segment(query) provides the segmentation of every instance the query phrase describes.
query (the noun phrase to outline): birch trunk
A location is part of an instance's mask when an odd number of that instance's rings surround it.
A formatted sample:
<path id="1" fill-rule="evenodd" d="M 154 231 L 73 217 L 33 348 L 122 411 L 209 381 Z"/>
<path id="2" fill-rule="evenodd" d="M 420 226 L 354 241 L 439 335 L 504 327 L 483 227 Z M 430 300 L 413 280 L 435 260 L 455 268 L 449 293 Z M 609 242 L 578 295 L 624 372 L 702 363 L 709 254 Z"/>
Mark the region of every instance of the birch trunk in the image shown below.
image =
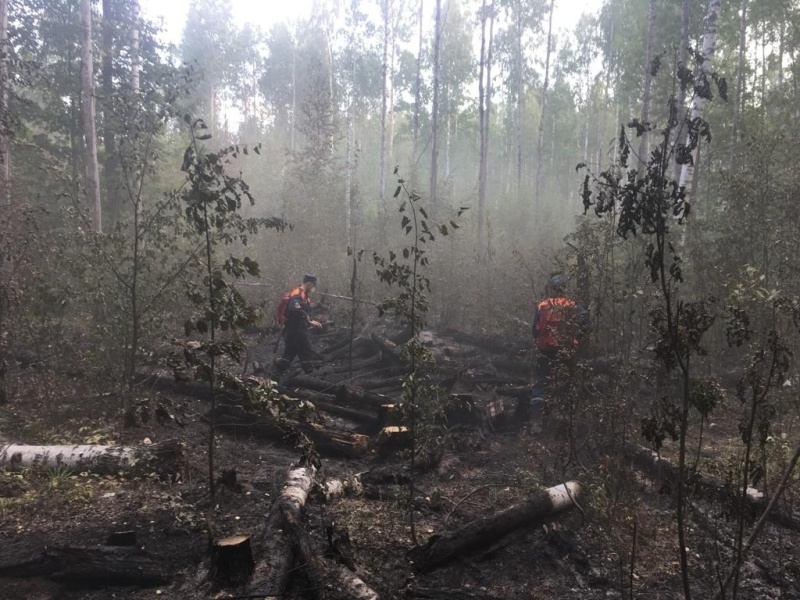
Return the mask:
<path id="1" fill-rule="evenodd" d="M 131 7 L 133 23 L 131 34 L 131 90 L 134 95 L 138 95 L 140 91 L 140 77 L 141 67 L 140 44 L 140 4 L 139 0 L 132 0 Z"/>
<path id="2" fill-rule="evenodd" d="M 653 60 L 653 53 L 654 33 L 656 17 L 656 0 L 650 0 L 648 10 L 648 22 L 644 71 L 644 83 L 641 118 L 642 125 L 646 127 L 650 119 L 650 102 L 652 79 L 651 68 L 651 64 Z M 645 131 L 641 137 L 638 153 L 638 163 L 640 171 L 645 168 L 649 161 L 649 134 Z"/>
<path id="3" fill-rule="evenodd" d="M 681 23 L 681 33 L 678 64 L 686 67 L 688 60 L 689 33 L 690 11 L 689 0 L 682 0 Z M 679 86 L 677 99 L 676 103 L 679 122 L 684 122 L 686 97 L 684 86 Z M 679 178 L 681 166 L 676 161 L 673 165 L 672 177 L 676 182 Z M 680 127 L 675 133 L 675 138 L 673 141 L 673 149 L 681 134 Z"/>
<path id="4" fill-rule="evenodd" d="M 9 120 L 8 109 L 9 92 L 8 87 L 9 78 L 8 61 L 8 18 L 9 0 L 0 0 L 0 120 L 3 124 L 0 128 L 0 204 L 11 205 L 10 187 L 10 149 L 8 128 L 6 124 Z"/>
<path id="5" fill-rule="evenodd" d="M 0 447 L 0 468 L 30 468 L 35 467 L 76 471 L 87 471 L 95 473 L 112 475 L 124 471 L 148 472 L 154 470 L 165 473 L 173 473 L 181 467 L 183 458 L 183 447 L 180 443 L 169 441 L 142 447 L 89 445 L 59 445 L 45 446 L 8 444 Z"/>
<path id="6" fill-rule="evenodd" d="M 705 85 L 710 85 L 711 76 L 711 63 L 714 57 L 721 5 L 721 0 L 710 0 L 704 25 L 703 44 L 701 53 L 702 62 L 697 75 L 700 83 L 709 82 Z M 679 187 L 686 189 L 686 201 L 690 201 L 690 192 L 698 155 L 699 144 L 692 153 L 692 161 L 682 166 Z M 692 121 L 702 118 L 705 110 L 706 100 L 695 94 L 692 103 L 691 117 Z"/>
<path id="7" fill-rule="evenodd" d="M 81 55 L 82 107 L 84 127 L 85 149 L 85 177 L 87 197 L 93 230 L 98 233 L 102 231 L 102 217 L 98 162 L 97 157 L 97 146 L 95 116 L 95 100 L 93 74 L 92 23 L 91 0 L 81 0 Z"/>
<path id="8" fill-rule="evenodd" d="M 380 195 L 380 203 L 382 215 L 386 215 L 386 176 L 387 132 L 388 94 L 389 40 L 390 4 L 391 0 L 383 0 L 382 6 L 384 31 L 382 65 L 382 90 L 381 123 L 380 162 L 380 173 L 379 177 Z M 381 223 L 385 220 L 381 218 Z"/>

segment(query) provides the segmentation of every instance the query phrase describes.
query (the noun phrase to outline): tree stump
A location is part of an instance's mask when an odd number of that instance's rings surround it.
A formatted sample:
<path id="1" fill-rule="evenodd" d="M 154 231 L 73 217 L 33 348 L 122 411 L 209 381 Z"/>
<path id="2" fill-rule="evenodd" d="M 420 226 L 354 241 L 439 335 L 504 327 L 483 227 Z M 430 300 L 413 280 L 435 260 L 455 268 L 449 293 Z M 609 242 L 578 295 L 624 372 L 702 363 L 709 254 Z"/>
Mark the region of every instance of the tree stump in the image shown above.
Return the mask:
<path id="1" fill-rule="evenodd" d="M 246 583 L 252 574 L 255 565 L 252 554 L 250 538 L 246 536 L 234 536 L 217 540 L 212 547 L 210 577 L 215 583 L 223 587 L 235 587 Z"/>

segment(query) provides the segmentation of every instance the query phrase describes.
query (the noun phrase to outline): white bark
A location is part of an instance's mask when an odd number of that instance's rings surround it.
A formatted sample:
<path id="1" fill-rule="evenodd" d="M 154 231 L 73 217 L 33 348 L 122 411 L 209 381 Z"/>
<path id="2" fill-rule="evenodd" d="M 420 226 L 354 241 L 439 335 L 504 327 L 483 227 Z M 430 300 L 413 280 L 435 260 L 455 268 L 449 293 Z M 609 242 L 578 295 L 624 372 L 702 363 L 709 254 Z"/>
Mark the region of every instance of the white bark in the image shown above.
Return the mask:
<path id="1" fill-rule="evenodd" d="M 644 85 L 641 117 L 642 125 L 646 127 L 650 119 L 650 103 L 652 79 L 651 70 L 651 65 L 653 58 L 653 53 L 654 33 L 656 17 L 656 0 L 650 0 L 648 10 L 648 23 L 646 45 L 646 51 L 644 69 Z M 649 136 L 646 131 L 641 137 L 638 155 L 638 164 L 640 170 L 646 167 L 649 161 Z"/>
<path id="2" fill-rule="evenodd" d="M 708 8 L 704 26 L 703 43 L 701 54 L 702 59 L 697 78 L 703 78 L 707 81 L 711 81 L 711 63 L 714 55 L 721 7 L 721 0 L 709 0 Z M 697 146 L 692 153 L 692 161 L 682 166 L 679 187 L 686 189 L 686 198 L 688 202 L 696 164 L 697 154 Z M 695 93 L 692 103 L 691 117 L 692 121 L 703 117 L 707 99 L 701 98 Z"/>
<path id="3" fill-rule="evenodd" d="M 180 446 L 166 443 L 139 447 L 91 445 L 28 445 L 8 444 L 0 447 L 0 468 L 34 468 L 65 469 L 71 471 L 87 471 L 103 474 L 113 474 L 139 466 L 146 468 L 153 460 L 158 461 L 158 455 L 162 448 L 173 448 L 167 452 L 178 453 Z"/>
<path id="4" fill-rule="evenodd" d="M 3 123 L 0 127 L 0 203 L 11 204 L 10 191 L 10 159 L 9 138 L 7 125 L 8 121 L 8 100 L 9 96 L 8 89 L 9 74 L 8 69 L 8 16 L 9 0 L 0 0 L 0 123 Z"/>
<path id="5" fill-rule="evenodd" d="M 131 33 L 131 90 L 134 95 L 138 95 L 140 91 L 140 74 L 141 68 L 140 45 L 140 25 L 139 21 L 140 17 L 140 7 L 139 0 L 132 0 L 131 8 L 133 21 L 134 21 Z"/>

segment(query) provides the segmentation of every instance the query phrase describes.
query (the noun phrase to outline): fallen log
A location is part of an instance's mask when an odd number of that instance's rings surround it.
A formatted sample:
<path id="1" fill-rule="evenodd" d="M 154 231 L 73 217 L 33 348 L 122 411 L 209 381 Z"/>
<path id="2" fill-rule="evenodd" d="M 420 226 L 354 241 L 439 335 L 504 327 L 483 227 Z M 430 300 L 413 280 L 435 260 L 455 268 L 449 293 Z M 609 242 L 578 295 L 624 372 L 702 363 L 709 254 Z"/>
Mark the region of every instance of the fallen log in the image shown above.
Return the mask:
<path id="1" fill-rule="evenodd" d="M 269 574 L 250 587 L 266 600 L 279 600 L 285 596 L 289 581 L 294 560 L 293 545 L 286 534 L 286 514 L 294 515 L 299 522 L 309 493 L 313 486 L 316 469 L 312 466 L 307 467 L 301 466 L 290 469 L 282 491 L 268 521 L 262 544 L 267 552 L 264 560 L 256 566 L 256 573 L 260 574 L 265 568 Z"/>
<path id="2" fill-rule="evenodd" d="M 381 338 L 375 334 L 371 334 L 371 339 L 376 348 L 381 352 L 386 360 L 396 365 L 403 365 L 403 360 L 400 353 L 399 346 L 393 342 L 387 339 Z"/>
<path id="3" fill-rule="evenodd" d="M 341 359 L 346 359 L 350 356 L 351 350 L 349 340 L 345 341 L 324 352 L 326 362 L 332 362 Z M 352 352 L 353 359 L 367 351 L 370 353 L 374 352 L 374 346 L 371 340 L 365 337 L 353 339 Z"/>
<path id="4" fill-rule="evenodd" d="M 142 475 L 155 472 L 163 476 L 174 476 L 180 474 L 184 464 L 184 445 L 176 440 L 170 440 L 159 443 L 140 446 L 66 445 L 25 445 L 9 444 L 0 446 L 0 468 L 14 469 L 19 468 L 50 468 L 67 469 L 74 472 L 86 471 L 104 475 L 123 474 Z"/>
<path id="5" fill-rule="evenodd" d="M 380 365 L 383 361 L 382 354 L 378 353 L 368 357 L 354 360 L 350 366 L 348 359 L 344 359 L 341 363 L 336 366 L 332 365 L 319 371 L 321 377 L 333 375 L 337 375 L 355 373 L 362 370 Z"/>
<path id="6" fill-rule="evenodd" d="M 151 555 L 137 547 L 98 546 L 94 547 L 54 547 L 39 551 L 21 552 L 8 544 L 0 553 L 0 577 L 26 578 L 31 577 L 43 577 L 79 588 L 95 588 L 109 586 L 128 586 L 151 587 L 168 583 L 169 578 L 163 569 L 161 561 L 156 561 Z"/>
<path id="7" fill-rule="evenodd" d="M 474 521 L 457 529 L 446 531 L 441 534 L 432 536 L 426 546 L 415 549 L 410 554 L 416 570 L 422 572 L 430 571 L 459 556 L 488 545 L 508 534 L 521 528 L 537 524 L 575 505 L 575 499 L 580 493 L 580 483 L 572 481 L 539 492 L 524 502 L 510 507 L 494 515 Z"/>
<path id="8" fill-rule="evenodd" d="M 238 405 L 222 404 L 216 408 L 215 424 L 218 428 L 261 438 L 293 443 L 297 440 L 298 434 L 304 434 L 313 442 L 317 451 L 326 456 L 341 457 L 352 457 L 361 456 L 367 452 L 369 439 L 366 435 L 326 428 L 318 424 L 289 421 L 278 421 L 267 416 L 250 413 Z"/>
<path id="9" fill-rule="evenodd" d="M 653 479 L 664 479 L 676 481 L 679 474 L 679 468 L 677 464 L 649 449 L 636 443 L 627 443 L 624 450 L 636 467 L 643 471 Z M 741 497 L 741 486 L 732 487 L 719 479 L 700 473 L 693 473 L 688 482 L 689 489 L 706 498 L 713 499 L 727 506 L 738 501 Z M 779 507 L 775 507 L 768 515 L 769 520 L 783 527 L 796 531 L 800 531 L 800 516 L 796 512 Z M 765 510 L 769 500 L 764 493 L 755 488 L 748 486 L 746 493 L 746 504 L 745 508 L 750 514 L 750 518 L 755 518 Z"/>
<path id="10" fill-rule="evenodd" d="M 521 350 L 528 349 L 529 344 L 515 341 L 511 341 L 506 338 L 495 338 L 482 335 L 470 334 L 452 330 L 446 330 L 443 334 L 460 344 L 464 344 L 478 347 L 482 349 L 504 354 L 512 354 Z"/>
<path id="11" fill-rule="evenodd" d="M 313 550 L 311 542 L 302 524 L 302 513 L 314 481 L 315 471 L 314 467 L 301 467 L 292 470 L 289 475 L 287 484 L 278 500 L 278 507 L 283 518 L 284 530 L 293 551 L 320 597 L 330 597 L 324 592 L 332 592 L 334 597 L 344 597 L 356 600 L 377 600 L 378 596 L 356 575 L 344 569 L 328 569 Z"/>
<path id="12" fill-rule="evenodd" d="M 392 403 L 392 399 L 387 396 L 371 392 L 355 386 L 341 385 L 337 391 L 336 396 L 340 402 L 359 406 L 364 405 L 370 406 L 379 409 L 386 404 Z"/>
<path id="13" fill-rule="evenodd" d="M 532 371 L 532 367 L 530 362 L 524 362 L 502 358 L 494 358 L 489 361 L 496 370 L 506 373 L 511 373 L 517 375 L 530 375 Z"/>
<path id="14" fill-rule="evenodd" d="M 462 589 L 450 589 L 432 588 L 416 587 L 406 592 L 404 598 L 408 600 L 505 600 L 506 597 L 492 595 L 483 590 L 475 592 Z"/>

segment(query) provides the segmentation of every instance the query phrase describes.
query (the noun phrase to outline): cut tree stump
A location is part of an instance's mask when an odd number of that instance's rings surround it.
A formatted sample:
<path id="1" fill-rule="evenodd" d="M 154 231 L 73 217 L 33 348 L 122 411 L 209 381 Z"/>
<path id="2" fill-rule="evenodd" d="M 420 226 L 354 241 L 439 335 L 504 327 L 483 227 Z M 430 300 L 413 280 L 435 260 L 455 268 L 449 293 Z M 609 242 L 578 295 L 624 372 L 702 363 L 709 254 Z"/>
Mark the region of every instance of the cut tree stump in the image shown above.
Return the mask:
<path id="1" fill-rule="evenodd" d="M 572 481 L 541 491 L 520 504 L 514 505 L 494 515 L 474 521 L 456 529 L 447 531 L 431 537 L 427 546 L 416 549 L 411 553 L 415 569 L 421 572 L 430 571 L 453 559 L 480 548 L 488 546 L 504 536 L 521 528 L 537 524 L 575 505 L 575 498 L 579 495 L 581 487 L 577 481 Z"/>
<path id="2" fill-rule="evenodd" d="M 162 563 L 154 559 L 151 555 L 136 547 L 97 546 L 99 547 L 53 547 L 41 551 L 25 552 L 6 547 L 0 553 L 0 577 L 43 577 L 79 588 L 95 588 L 109 586 L 128 586 L 151 587 L 168 583 L 169 578 L 162 567 Z"/>
<path id="3" fill-rule="evenodd" d="M 253 572 L 255 564 L 253 558 L 249 536 L 238 535 L 217 540 L 212 546 L 211 557 L 210 578 L 218 585 L 225 587 L 234 587 L 242 585 L 248 581 Z"/>
<path id="4" fill-rule="evenodd" d="M 181 472 L 184 464 L 184 445 L 175 439 L 154 444 L 134 447 L 93 445 L 62 445 L 42 446 L 9 444 L 0 446 L 0 468 L 32 468 L 36 467 L 66 469 L 75 472 L 87 471 L 103 475 L 110 475 L 121 473 L 140 475 L 156 472 L 161 475 L 175 476 Z"/>
<path id="5" fill-rule="evenodd" d="M 375 442 L 378 449 L 379 453 L 385 456 L 394 452 L 404 449 L 409 448 L 411 444 L 411 433 L 407 426 L 387 426 L 380 431 Z"/>

